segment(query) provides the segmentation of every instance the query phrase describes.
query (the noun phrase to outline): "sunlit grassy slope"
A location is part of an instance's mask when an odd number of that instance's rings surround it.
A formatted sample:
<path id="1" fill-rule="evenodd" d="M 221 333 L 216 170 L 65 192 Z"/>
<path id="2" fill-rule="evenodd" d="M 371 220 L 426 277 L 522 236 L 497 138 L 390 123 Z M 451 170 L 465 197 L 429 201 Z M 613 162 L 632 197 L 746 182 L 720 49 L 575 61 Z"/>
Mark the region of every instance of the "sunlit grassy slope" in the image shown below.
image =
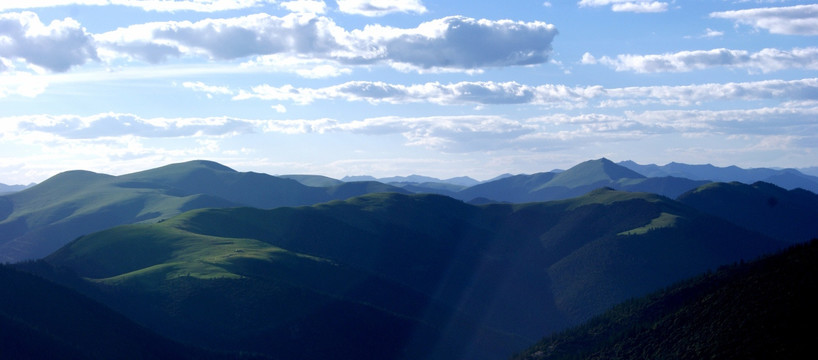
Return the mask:
<path id="1" fill-rule="evenodd" d="M 749 259 L 777 248 L 779 243 L 661 196 L 601 189 L 578 198 L 554 202 L 474 206 L 443 196 L 381 193 L 311 206 L 271 209 L 237 208 L 193 210 L 159 223 L 122 226 L 81 237 L 47 258 L 48 263 L 69 269 L 103 287 L 102 300 L 152 328 L 179 340 L 231 350 L 257 351 L 295 359 L 343 353 L 356 358 L 461 358 L 484 359 L 508 356 L 544 334 L 578 323 L 618 302 L 728 262 Z M 308 344 L 315 349 L 310 357 L 298 350 Z M 375 347 L 365 339 L 384 339 Z"/>

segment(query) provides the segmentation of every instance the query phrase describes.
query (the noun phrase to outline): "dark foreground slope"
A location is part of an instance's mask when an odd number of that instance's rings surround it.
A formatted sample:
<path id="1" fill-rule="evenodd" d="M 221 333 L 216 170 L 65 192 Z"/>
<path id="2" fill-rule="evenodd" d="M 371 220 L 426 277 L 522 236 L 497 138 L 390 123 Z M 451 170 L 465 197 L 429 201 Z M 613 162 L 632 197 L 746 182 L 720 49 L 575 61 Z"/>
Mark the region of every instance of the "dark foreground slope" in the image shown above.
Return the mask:
<path id="1" fill-rule="evenodd" d="M 290 359 L 331 358 L 386 359 L 489 359 L 509 356 L 541 336 L 580 322 L 627 298 L 638 296 L 726 263 L 752 258 L 780 247 L 778 242 L 660 196 L 602 189 L 574 199 L 544 203 L 474 206 L 446 197 L 434 195 L 377 194 L 312 206 L 266 210 L 247 208 L 194 210 L 160 223 L 122 226 L 79 238 L 45 259 L 50 265 L 67 268 L 100 285 L 94 297 L 154 330 L 175 339 L 222 349 L 260 352 Z"/>
<path id="2" fill-rule="evenodd" d="M 814 329 L 818 316 L 815 306 L 818 301 L 818 239 L 808 244 L 797 245 L 779 254 L 745 264 L 729 266 L 682 283 L 644 298 L 624 303 L 581 326 L 545 339 L 514 358 L 519 360 L 600 359 L 805 359 L 813 357 L 818 335 Z"/>
<path id="3" fill-rule="evenodd" d="M 215 354 L 176 343 L 161 337 L 134 323 L 125 317 L 74 291 L 29 274 L 0 265 L 0 288 L 4 289 L 0 300 L 0 358 L 5 359 L 224 359 L 239 357 Z"/>
<path id="4" fill-rule="evenodd" d="M 0 262 L 10 262 L 43 257 L 79 236 L 118 225 L 141 222 L 155 222 L 189 210 L 208 207 L 251 206 L 261 208 L 284 206 L 307 205 L 369 193 L 386 191 L 407 192 L 401 189 L 378 183 L 360 183 L 338 184 L 327 188 L 306 186 L 296 181 L 253 172 L 239 172 L 217 163 L 206 161 L 191 161 L 119 176 L 114 176 L 83 171 L 71 171 L 59 174 L 35 186 L 22 191 L 0 197 Z"/>

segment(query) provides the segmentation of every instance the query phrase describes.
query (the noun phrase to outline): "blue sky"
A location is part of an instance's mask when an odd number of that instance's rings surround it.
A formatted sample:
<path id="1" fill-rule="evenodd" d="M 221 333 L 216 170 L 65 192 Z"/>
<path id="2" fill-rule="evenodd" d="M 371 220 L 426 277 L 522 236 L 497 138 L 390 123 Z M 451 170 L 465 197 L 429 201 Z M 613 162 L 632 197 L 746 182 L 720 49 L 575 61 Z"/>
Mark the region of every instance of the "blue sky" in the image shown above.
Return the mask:
<path id="1" fill-rule="evenodd" d="M 278 174 L 367 175 L 384 176 L 419 174 L 444 178 L 465 175 L 483 180 L 504 173 L 532 173 L 567 167 L 595 157 L 659 164 L 675 162 L 753 167 L 806 167 L 818 165 L 818 6 L 806 1 L 745 0 L 673 1 L 609 0 L 549 1 L 297 0 L 1 0 L 0 5 L 0 182 L 8 184 L 38 182 L 59 172 L 76 168 L 118 175 L 191 159 L 212 159 L 239 170 Z"/>

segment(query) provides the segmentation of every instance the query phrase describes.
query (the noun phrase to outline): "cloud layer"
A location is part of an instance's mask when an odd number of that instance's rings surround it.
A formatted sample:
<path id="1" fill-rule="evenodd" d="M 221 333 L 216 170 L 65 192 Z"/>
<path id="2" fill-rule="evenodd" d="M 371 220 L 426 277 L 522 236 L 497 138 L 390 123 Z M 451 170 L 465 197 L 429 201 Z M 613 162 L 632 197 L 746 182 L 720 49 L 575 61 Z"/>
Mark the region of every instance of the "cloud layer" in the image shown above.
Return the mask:
<path id="1" fill-rule="evenodd" d="M 818 101 L 818 77 L 796 80 L 767 80 L 763 81 L 720 84 L 716 83 L 678 86 L 651 86 L 612 88 L 597 86 L 570 86 L 551 84 L 533 86 L 512 82 L 463 82 L 444 84 L 436 82 L 410 85 L 391 84 L 383 82 L 353 81 L 322 88 L 297 88 L 291 85 L 280 86 L 260 85 L 248 90 L 233 90 L 201 84 L 191 89 L 212 94 L 232 95 L 235 100 L 257 99 L 276 101 L 287 101 L 304 105 L 320 100 L 342 99 L 348 101 L 366 101 L 372 103 L 402 104 L 423 102 L 444 105 L 466 105 L 473 104 L 484 105 L 521 104 L 570 109 L 590 106 L 619 108 L 628 106 L 658 104 L 673 106 L 689 106 L 718 101 L 751 101 L 766 100 L 789 101 Z"/>

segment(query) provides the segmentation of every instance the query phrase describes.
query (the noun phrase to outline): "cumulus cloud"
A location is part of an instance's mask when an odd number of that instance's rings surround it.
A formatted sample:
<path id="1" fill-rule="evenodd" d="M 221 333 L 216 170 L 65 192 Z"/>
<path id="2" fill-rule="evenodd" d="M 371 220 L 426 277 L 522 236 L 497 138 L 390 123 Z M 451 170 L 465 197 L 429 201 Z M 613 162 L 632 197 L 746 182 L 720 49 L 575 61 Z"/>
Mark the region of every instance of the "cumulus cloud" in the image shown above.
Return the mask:
<path id="1" fill-rule="evenodd" d="M 722 67 L 746 69 L 753 72 L 761 72 L 765 73 L 788 69 L 818 69 L 818 48 L 814 47 L 796 48 L 789 51 L 769 48 L 753 53 L 744 50 L 722 49 L 686 51 L 674 53 L 640 55 L 624 54 L 618 55 L 614 58 L 605 56 L 597 58 L 588 53 L 584 54 L 581 63 L 586 64 L 604 64 L 618 71 L 630 71 L 639 73 L 684 72 L 718 67 Z"/>
<path id="2" fill-rule="evenodd" d="M 3 0 L 0 4 L 0 11 L 19 9 L 30 9 L 74 5 L 91 5 L 95 6 L 116 5 L 126 6 L 140 8 L 147 11 L 169 12 L 184 11 L 213 12 L 242 9 L 260 6 L 266 4 L 276 3 L 276 0 L 163 0 L 38 0 L 34 1 L 30 0 Z"/>
<path id="3" fill-rule="evenodd" d="M 92 36 L 77 22 L 70 18 L 52 21 L 49 25 L 43 24 L 35 13 L 29 12 L 0 14 L 0 64 L 9 62 L 2 59 L 19 60 L 55 72 L 64 72 L 75 66 L 98 59 Z M 8 66 L 0 66 L 0 71 L 4 68 L 8 69 Z"/>
<path id="4" fill-rule="evenodd" d="M 551 51 L 551 43 L 558 32 L 554 26 L 541 22 L 527 22 L 479 20 L 456 16 L 426 22 L 413 29 L 404 29 L 378 25 L 367 26 L 362 30 L 346 31 L 329 18 L 305 13 L 294 13 L 282 17 L 260 14 L 228 19 L 207 19 L 196 22 L 161 22 L 135 25 L 98 35 L 95 40 L 106 50 L 105 57 L 126 56 L 154 63 L 176 56 L 202 56 L 222 60 L 278 54 L 326 60 L 348 65 L 383 63 L 404 68 L 419 69 L 457 69 L 464 70 L 492 67 L 538 64 L 546 62 Z"/>
<path id="5" fill-rule="evenodd" d="M 711 13 L 709 17 L 733 20 L 738 24 L 742 24 L 752 26 L 759 29 L 764 29 L 774 34 L 795 35 L 818 35 L 818 4 L 811 4 L 807 5 L 800 5 L 785 7 L 779 7 L 761 8 L 716 12 Z"/>
<path id="6" fill-rule="evenodd" d="M 354 14 L 372 17 L 385 15 L 393 13 L 416 13 L 421 14 L 426 12 L 427 10 L 420 0 L 336 0 L 340 11 L 345 13 Z"/>
<path id="7" fill-rule="evenodd" d="M 667 11 L 669 5 L 668 2 L 661 1 L 641 0 L 582 0 L 578 2 L 580 7 L 592 7 L 611 6 L 611 10 L 615 12 L 632 12 L 641 13 L 662 12 Z"/>

